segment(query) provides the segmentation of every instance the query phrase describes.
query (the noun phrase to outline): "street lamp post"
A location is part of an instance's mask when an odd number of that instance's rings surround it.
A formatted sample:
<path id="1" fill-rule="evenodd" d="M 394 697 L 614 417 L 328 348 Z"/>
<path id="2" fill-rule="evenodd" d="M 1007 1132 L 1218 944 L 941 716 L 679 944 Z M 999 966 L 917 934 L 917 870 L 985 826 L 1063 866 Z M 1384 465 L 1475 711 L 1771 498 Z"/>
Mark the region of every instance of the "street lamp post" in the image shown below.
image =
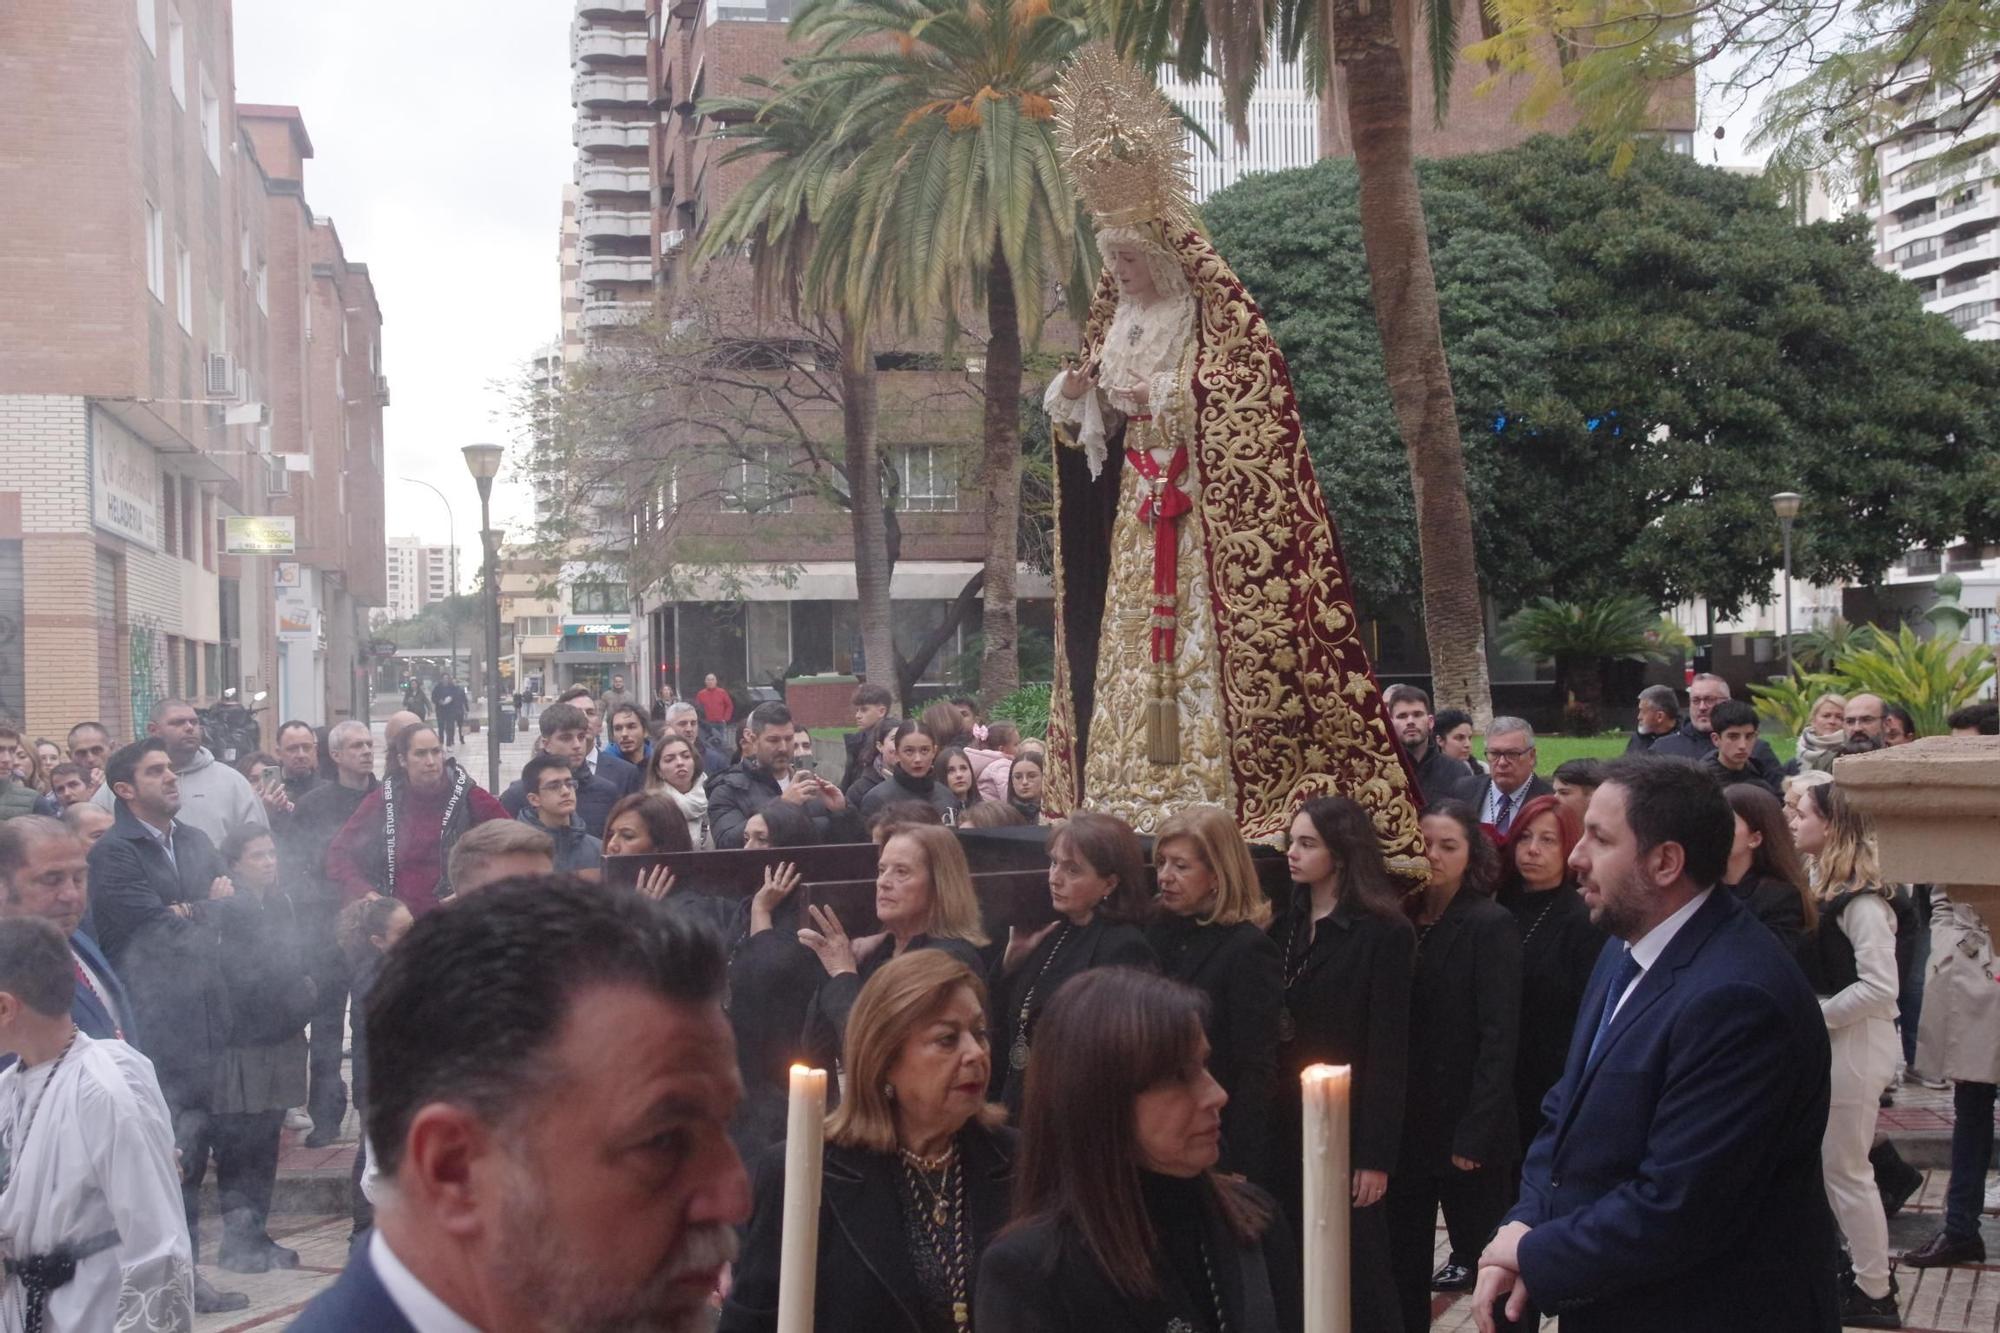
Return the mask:
<path id="1" fill-rule="evenodd" d="M 447 513 L 450 573 L 451 586 L 447 596 L 457 596 L 457 567 L 458 551 L 455 538 L 455 516 L 449 501 L 438 487 L 420 479 L 403 477 L 404 482 L 425 487 L 438 496 Z M 448 604 L 446 618 L 451 638 L 451 673 L 455 680 L 458 668 L 458 641 L 456 620 L 449 612 Z"/>
<path id="2" fill-rule="evenodd" d="M 501 707 L 498 670 L 500 633 L 497 564 L 499 534 L 491 526 L 490 501 L 492 487 L 504 453 L 503 447 L 497 444 L 483 443 L 463 446 L 462 453 L 477 486 L 480 499 L 487 657 L 488 665 L 487 694 L 487 745 L 489 769 L 489 791 L 498 792 Z"/>
<path id="3" fill-rule="evenodd" d="M 1792 646 L 1793 618 L 1792 529 L 1802 503 L 1802 494 L 1785 490 L 1770 497 L 1772 506 L 1781 526 L 1784 582 L 1784 621 L 1783 642 L 1786 671 L 1788 676 L 1793 673 L 1793 657 Z"/>

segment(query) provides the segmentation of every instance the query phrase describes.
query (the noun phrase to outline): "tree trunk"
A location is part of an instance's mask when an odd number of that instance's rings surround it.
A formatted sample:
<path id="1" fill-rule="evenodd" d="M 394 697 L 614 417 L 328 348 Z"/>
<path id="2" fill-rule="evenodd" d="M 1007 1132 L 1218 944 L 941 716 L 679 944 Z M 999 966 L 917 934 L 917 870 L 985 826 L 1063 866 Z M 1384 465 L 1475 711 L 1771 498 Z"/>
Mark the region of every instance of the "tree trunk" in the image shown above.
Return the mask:
<path id="1" fill-rule="evenodd" d="M 983 452 L 978 491 L 987 519 L 980 701 L 988 709 L 1018 687 L 1019 672 L 1016 592 L 1020 511 L 1020 396 L 1022 380 L 1022 344 L 1016 294 L 1009 266 L 996 244 L 988 281 L 989 339 L 984 386 Z"/>
<path id="2" fill-rule="evenodd" d="M 1410 80 L 1389 0 L 1333 0 L 1334 30 L 1358 175 L 1361 230 L 1392 404 L 1409 459 L 1422 567 L 1424 615 L 1436 707 L 1464 707 L 1482 728 L 1491 715 L 1480 592 L 1454 397 L 1442 342 L 1436 286 L 1413 161 Z"/>
<path id="3" fill-rule="evenodd" d="M 840 319 L 843 434 L 854 543 L 858 609 L 864 658 L 870 681 L 900 691 L 895 664 L 891 591 L 893 564 L 890 556 L 877 435 L 878 413 L 878 381 L 870 344 L 852 319 L 844 315 Z"/>

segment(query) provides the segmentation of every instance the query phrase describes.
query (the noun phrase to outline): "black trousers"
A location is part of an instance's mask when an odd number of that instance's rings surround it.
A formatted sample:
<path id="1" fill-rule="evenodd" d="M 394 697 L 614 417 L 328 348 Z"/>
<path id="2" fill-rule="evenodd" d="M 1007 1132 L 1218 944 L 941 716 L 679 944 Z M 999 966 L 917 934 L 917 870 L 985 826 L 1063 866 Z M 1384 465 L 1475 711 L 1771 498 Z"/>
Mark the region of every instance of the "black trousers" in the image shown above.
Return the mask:
<path id="1" fill-rule="evenodd" d="M 274 1192 L 284 1109 L 244 1113 L 216 1113 L 199 1109 L 175 1113 L 176 1144 L 182 1155 L 182 1193 L 191 1241 L 198 1261 L 200 1192 L 211 1156 L 215 1163 L 225 1251 L 257 1248 L 268 1239 L 266 1230 Z"/>
<path id="2" fill-rule="evenodd" d="M 1510 1165 L 1436 1175 L 1406 1172 L 1392 1176 L 1386 1201 L 1391 1262 L 1405 1333 L 1429 1328 L 1432 1296 L 1429 1283 L 1434 1270 L 1435 1219 L 1442 1205 L 1451 1244 L 1451 1262 L 1472 1268 L 1510 1206 L 1510 1177 L 1518 1170 Z"/>
<path id="3" fill-rule="evenodd" d="M 463 719 L 456 710 L 439 709 L 437 724 L 442 744 L 448 747 L 458 744 L 462 739 Z"/>
<path id="4" fill-rule="evenodd" d="M 348 1104 L 348 1089 L 340 1074 L 346 1039 L 345 1025 L 350 977 L 335 937 L 340 904 L 299 904 L 297 915 L 307 967 L 315 981 L 319 999 L 310 1022 L 308 1056 L 309 1089 L 306 1108 L 313 1121 L 314 1133 L 330 1136 L 340 1129 Z"/>

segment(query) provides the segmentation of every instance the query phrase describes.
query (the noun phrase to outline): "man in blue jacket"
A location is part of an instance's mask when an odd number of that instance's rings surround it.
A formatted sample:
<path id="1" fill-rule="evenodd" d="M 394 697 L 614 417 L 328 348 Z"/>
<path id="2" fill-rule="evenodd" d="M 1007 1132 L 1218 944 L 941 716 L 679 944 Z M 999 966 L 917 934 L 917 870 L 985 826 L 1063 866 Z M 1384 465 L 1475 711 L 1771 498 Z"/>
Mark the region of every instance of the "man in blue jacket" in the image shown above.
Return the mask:
<path id="1" fill-rule="evenodd" d="M 1543 1103 L 1543 1124 L 1524 1163 L 1520 1201 L 1481 1257 L 1474 1309 L 1483 1333 L 1493 1333 L 1496 1301 L 1515 1320 L 1532 1308 L 1560 1315 L 1564 1333 L 1731 1333 L 1830 1333 L 1839 1327 L 1835 1232 L 1822 1181 L 1820 1149 L 1829 1107 L 1830 1047 L 1818 1004 L 1800 971 L 1771 934 L 1728 894 L 1714 892 L 1730 851 L 1734 822 L 1715 782 L 1685 760 L 1630 757 L 1611 763 L 1587 810 L 1584 836 L 1571 858 L 1593 921 L 1610 936 L 1585 994 L 1564 1075 Z"/>
<path id="2" fill-rule="evenodd" d="M 82 924 L 87 910 L 87 848 L 81 839 L 59 820 L 43 816 L 24 816 L 0 823 L 0 917 L 40 917 L 57 926 L 69 942 L 76 972 L 72 1019 L 79 1031 L 96 1040 L 131 1039 L 131 1003 L 117 974 Z"/>

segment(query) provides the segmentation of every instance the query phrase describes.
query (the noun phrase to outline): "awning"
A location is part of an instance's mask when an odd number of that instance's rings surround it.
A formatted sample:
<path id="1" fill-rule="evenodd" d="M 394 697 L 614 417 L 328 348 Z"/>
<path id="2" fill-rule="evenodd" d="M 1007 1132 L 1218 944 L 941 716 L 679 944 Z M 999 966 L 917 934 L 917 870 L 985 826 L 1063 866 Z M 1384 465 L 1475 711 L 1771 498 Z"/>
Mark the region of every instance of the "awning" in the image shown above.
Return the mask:
<path id="1" fill-rule="evenodd" d="M 857 601 L 858 594 L 853 562 L 805 562 L 793 565 L 752 565 L 678 570 L 669 596 L 660 585 L 647 592 L 643 603 L 648 611 L 677 603 L 720 602 Z M 891 601 L 941 601 L 955 599 L 969 579 L 983 567 L 974 561 L 902 561 L 893 570 Z M 1050 578 L 1024 565 L 1017 571 L 1017 598 L 1044 599 L 1054 596 Z"/>
<path id="2" fill-rule="evenodd" d="M 558 664 L 588 665 L 597 664 L 625 664 L 633 660 L 631 653 L 605 653 L 581 651 L 555 652 L 552 660 Z"/>

